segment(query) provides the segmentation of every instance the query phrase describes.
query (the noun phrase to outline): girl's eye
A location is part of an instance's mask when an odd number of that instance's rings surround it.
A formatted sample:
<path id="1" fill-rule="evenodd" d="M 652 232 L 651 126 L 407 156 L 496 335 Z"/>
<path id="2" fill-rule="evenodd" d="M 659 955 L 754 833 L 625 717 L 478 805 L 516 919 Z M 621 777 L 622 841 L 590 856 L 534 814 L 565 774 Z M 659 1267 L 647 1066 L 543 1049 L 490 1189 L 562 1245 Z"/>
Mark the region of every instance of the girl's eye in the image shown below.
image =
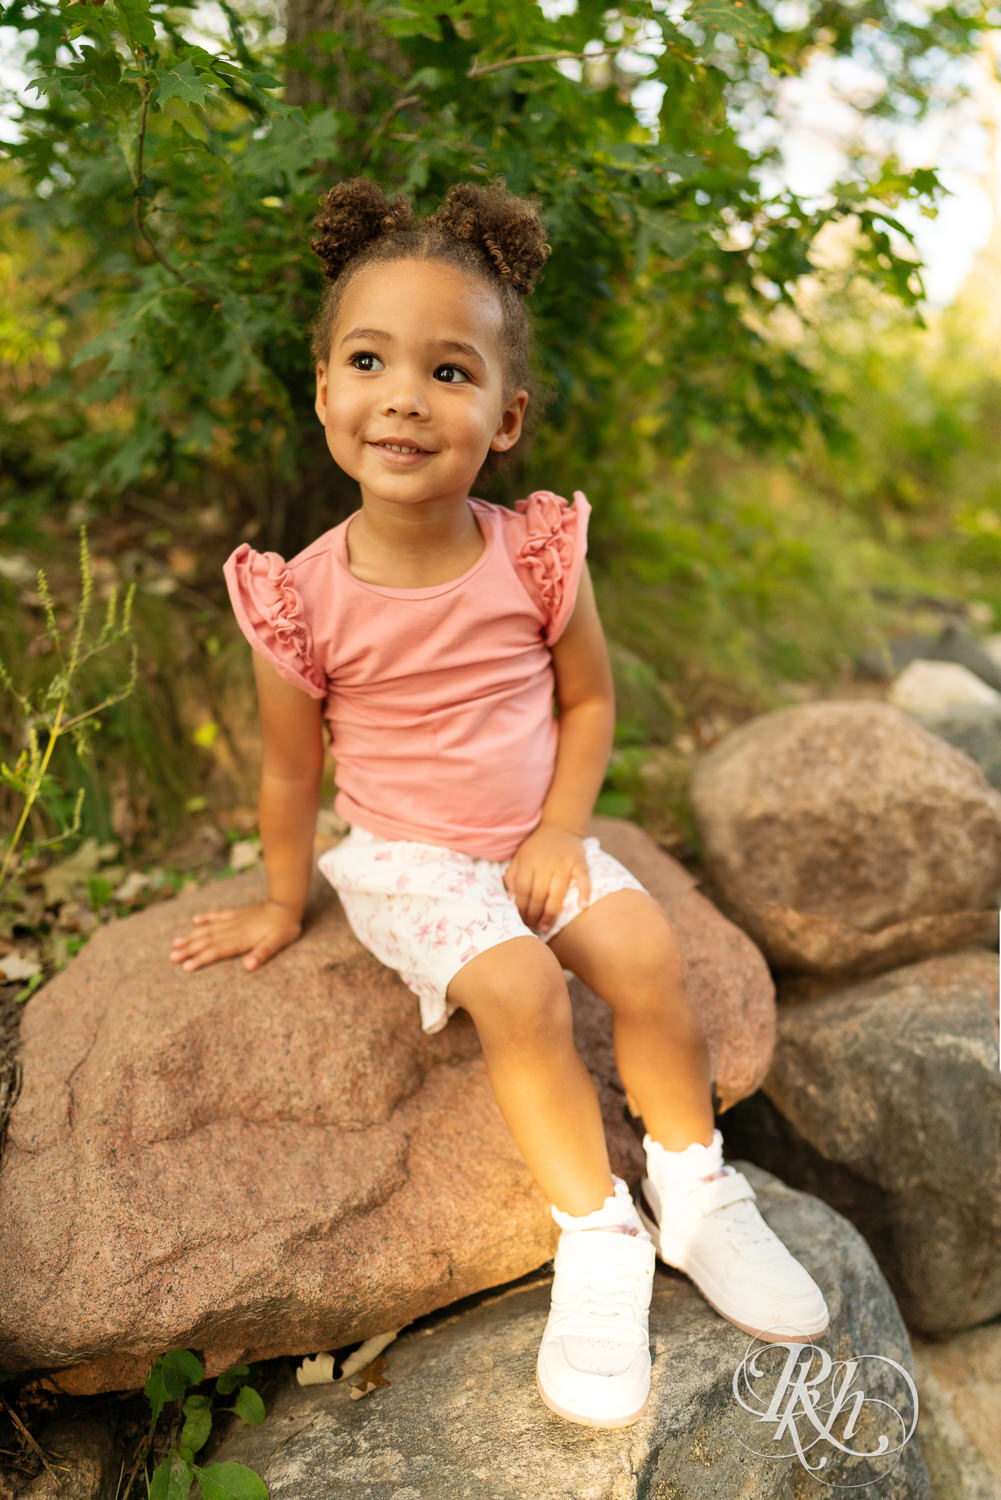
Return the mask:
<path id="1" fill-rule="evenodd" d="M 470 377 L 460 366 L 449 364 L 438 366 L 434 373 L 435 378 L 443 383 L 467 383 Z"/>
<path id="2" fill-rule="evenodd" d="M 363 351 L 352 355 L 349 362 L 355 368 L 364 372 L 369 372 L 383 368 L 382 361 L 374 353 Z"/>

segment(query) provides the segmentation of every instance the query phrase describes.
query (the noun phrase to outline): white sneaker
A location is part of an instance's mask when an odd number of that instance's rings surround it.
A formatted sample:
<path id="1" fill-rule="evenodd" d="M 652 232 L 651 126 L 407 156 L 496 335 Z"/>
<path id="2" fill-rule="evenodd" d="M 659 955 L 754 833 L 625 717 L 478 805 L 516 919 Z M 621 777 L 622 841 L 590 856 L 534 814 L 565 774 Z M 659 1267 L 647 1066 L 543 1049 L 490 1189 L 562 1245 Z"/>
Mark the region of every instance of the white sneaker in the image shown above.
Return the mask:
<path id="1" fill-rule="evenodd" d="M 562 1233 L 556 1255 L 551 1307 L 538 1356 L 537 1383 L 541 1399 L 551 1410 L 574 1422 L 597 1427 L 620 1427 L 636 1422 L 646 1406 L 650 1387 L 648 1320 L 655 1263 L 654 1246 L 645 1234 L 629 1234 L 618 1230 L 590 1229 Z"/>
<path id="2" fill-rule="evenodd" d="M 715 1178 L 660 1182 L 654 1177 L 643 1178 L 638 1212 L 663 1261 L 689 1275 L 709 1303 L 737 1327 L 767 1341 L 807 1341 L 825 1332 L 829 1321 L 828 1307 L 818 1286 L 764 1221 L 754 1203 L 755 1193 L 747 1179 L 732 1167 L 723 1167 Z"/>

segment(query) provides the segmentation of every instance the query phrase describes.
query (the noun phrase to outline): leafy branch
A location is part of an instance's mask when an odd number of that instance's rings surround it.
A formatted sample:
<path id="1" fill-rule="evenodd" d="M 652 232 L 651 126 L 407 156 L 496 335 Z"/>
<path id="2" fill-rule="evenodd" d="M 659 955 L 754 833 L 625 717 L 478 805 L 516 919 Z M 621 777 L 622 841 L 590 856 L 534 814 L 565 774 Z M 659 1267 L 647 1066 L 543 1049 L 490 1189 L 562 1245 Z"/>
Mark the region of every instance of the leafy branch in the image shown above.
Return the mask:
<path id="1" fill-rule="evenodd" d="M 158 261 L 179 283 L 214 305 L 218 301 L 209 289 L 185 276 L 162 251 L 150 232 L 143 209 L 144 156 L 151 97 L 153 90 L 148 77 L 144 76 L 139 80 L 142 100 L 140 122 L 137 140 L 136 165 L 133 195 L 135 221 L 138 233 Z"/>
<path id="2" fill-rule="evenodd" d="M 561 51 L 529 55 L 522 55 L 486 64 L 473 63 L 467 71 L 466 76 L 470 79 L 477 79 L 512 67 L 563 61 L 591 61 L 616 54 L 635 47 L 637 43 L 633 40 L 605 47 L 601 49 L 581 52 Z"/>
<path id="3" fill-rule="evenodd" d="M 81 594 L 76 623 L 68 645 L 57 620 L 54 602 L 44 570 L 38 572 L 37 586 L 45 617 L 45 632 L 55 651 L 58 669 L 46 688 L 36 696 L 18 689 L 5 663 L 0 659 L 0 685 L 17 701 L 23 717 L 27 742 L 13 768 L 0 761 L 0 782 L 22 797 L 22 809 L 0 866 L 0 890 L 7 879 L 16 853 L 36 805 L 45 803 L 50 764 L 57 743 L 69 734 L 81 759 L 87 752 L 87 731 L 99 728 L 98 715 L 130 695 L 137 679 L 137 647 L 131 646 L 129 681 L 92 706 L 71 714 L 70 700 L 82 667 L 130 635 L 134 586 L 130 586 L 120 607 L 117 588 L 111 590 L 101 627 L 95 639 L 87 644 L 87 629 L 93 605 L 93 574 L 85 527 L 80 530 Z M 78 793 L 71 819 L 53 837 L 32 843 L 33 850 L 61 843 L 79 831 L 83 790 Z"/>

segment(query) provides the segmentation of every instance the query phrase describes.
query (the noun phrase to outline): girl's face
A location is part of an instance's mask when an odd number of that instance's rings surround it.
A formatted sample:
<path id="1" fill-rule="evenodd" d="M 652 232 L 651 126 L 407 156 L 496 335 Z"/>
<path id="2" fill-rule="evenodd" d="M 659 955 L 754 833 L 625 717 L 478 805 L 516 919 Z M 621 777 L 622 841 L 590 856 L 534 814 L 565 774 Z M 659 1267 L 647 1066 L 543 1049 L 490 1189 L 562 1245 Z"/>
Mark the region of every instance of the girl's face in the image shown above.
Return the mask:
<path id="1" fill-rule="evenodd" d="M 431 501 L 464 502 L 489 450 L 506 451 L 519 438 L 528 393 L 505 390 L 501 306 L 487 284 L 472 274 L 438 261 L 399 260 L 372 265 L 358 272 L 345 289 L 332 332 L 329 360 L 317 367 L 316 412 L 325 429 L 328 447 L 337 464 L 360 484 L 363 500 L 411 506 Z"/>

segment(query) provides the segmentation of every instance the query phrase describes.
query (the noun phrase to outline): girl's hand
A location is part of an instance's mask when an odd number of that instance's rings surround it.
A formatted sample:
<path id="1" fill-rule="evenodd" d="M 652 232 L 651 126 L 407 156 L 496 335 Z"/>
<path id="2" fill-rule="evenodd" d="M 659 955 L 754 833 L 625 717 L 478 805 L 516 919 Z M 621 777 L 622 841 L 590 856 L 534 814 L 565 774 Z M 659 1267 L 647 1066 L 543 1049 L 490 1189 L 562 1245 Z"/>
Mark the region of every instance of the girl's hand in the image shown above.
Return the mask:
<path id="1" fill-rule="evenodd" d="M 243 964 L 246 971 L 254 970 L 299 937 L 303 926 L 291 909 L 269 900 L 239 908 L 205 912 L 194 916 L 195 929 L 173 940 L 170 960 L 189 972 L 218 961 L 246 953 Z"/>
<path id="2" fill-rule="evenodd" d="M 506 870 L 504 878 L 505 887 L 515 900 L 520 913 L 527 926 L 544 934 L 550 929 L 563 906 L 571 882 L 576 883 L 582 904 L 586 904 L 590 896 L 590 886 L 583 840 L 567 829 L 554 824 L 540 823 L 519 847 Z"/>

